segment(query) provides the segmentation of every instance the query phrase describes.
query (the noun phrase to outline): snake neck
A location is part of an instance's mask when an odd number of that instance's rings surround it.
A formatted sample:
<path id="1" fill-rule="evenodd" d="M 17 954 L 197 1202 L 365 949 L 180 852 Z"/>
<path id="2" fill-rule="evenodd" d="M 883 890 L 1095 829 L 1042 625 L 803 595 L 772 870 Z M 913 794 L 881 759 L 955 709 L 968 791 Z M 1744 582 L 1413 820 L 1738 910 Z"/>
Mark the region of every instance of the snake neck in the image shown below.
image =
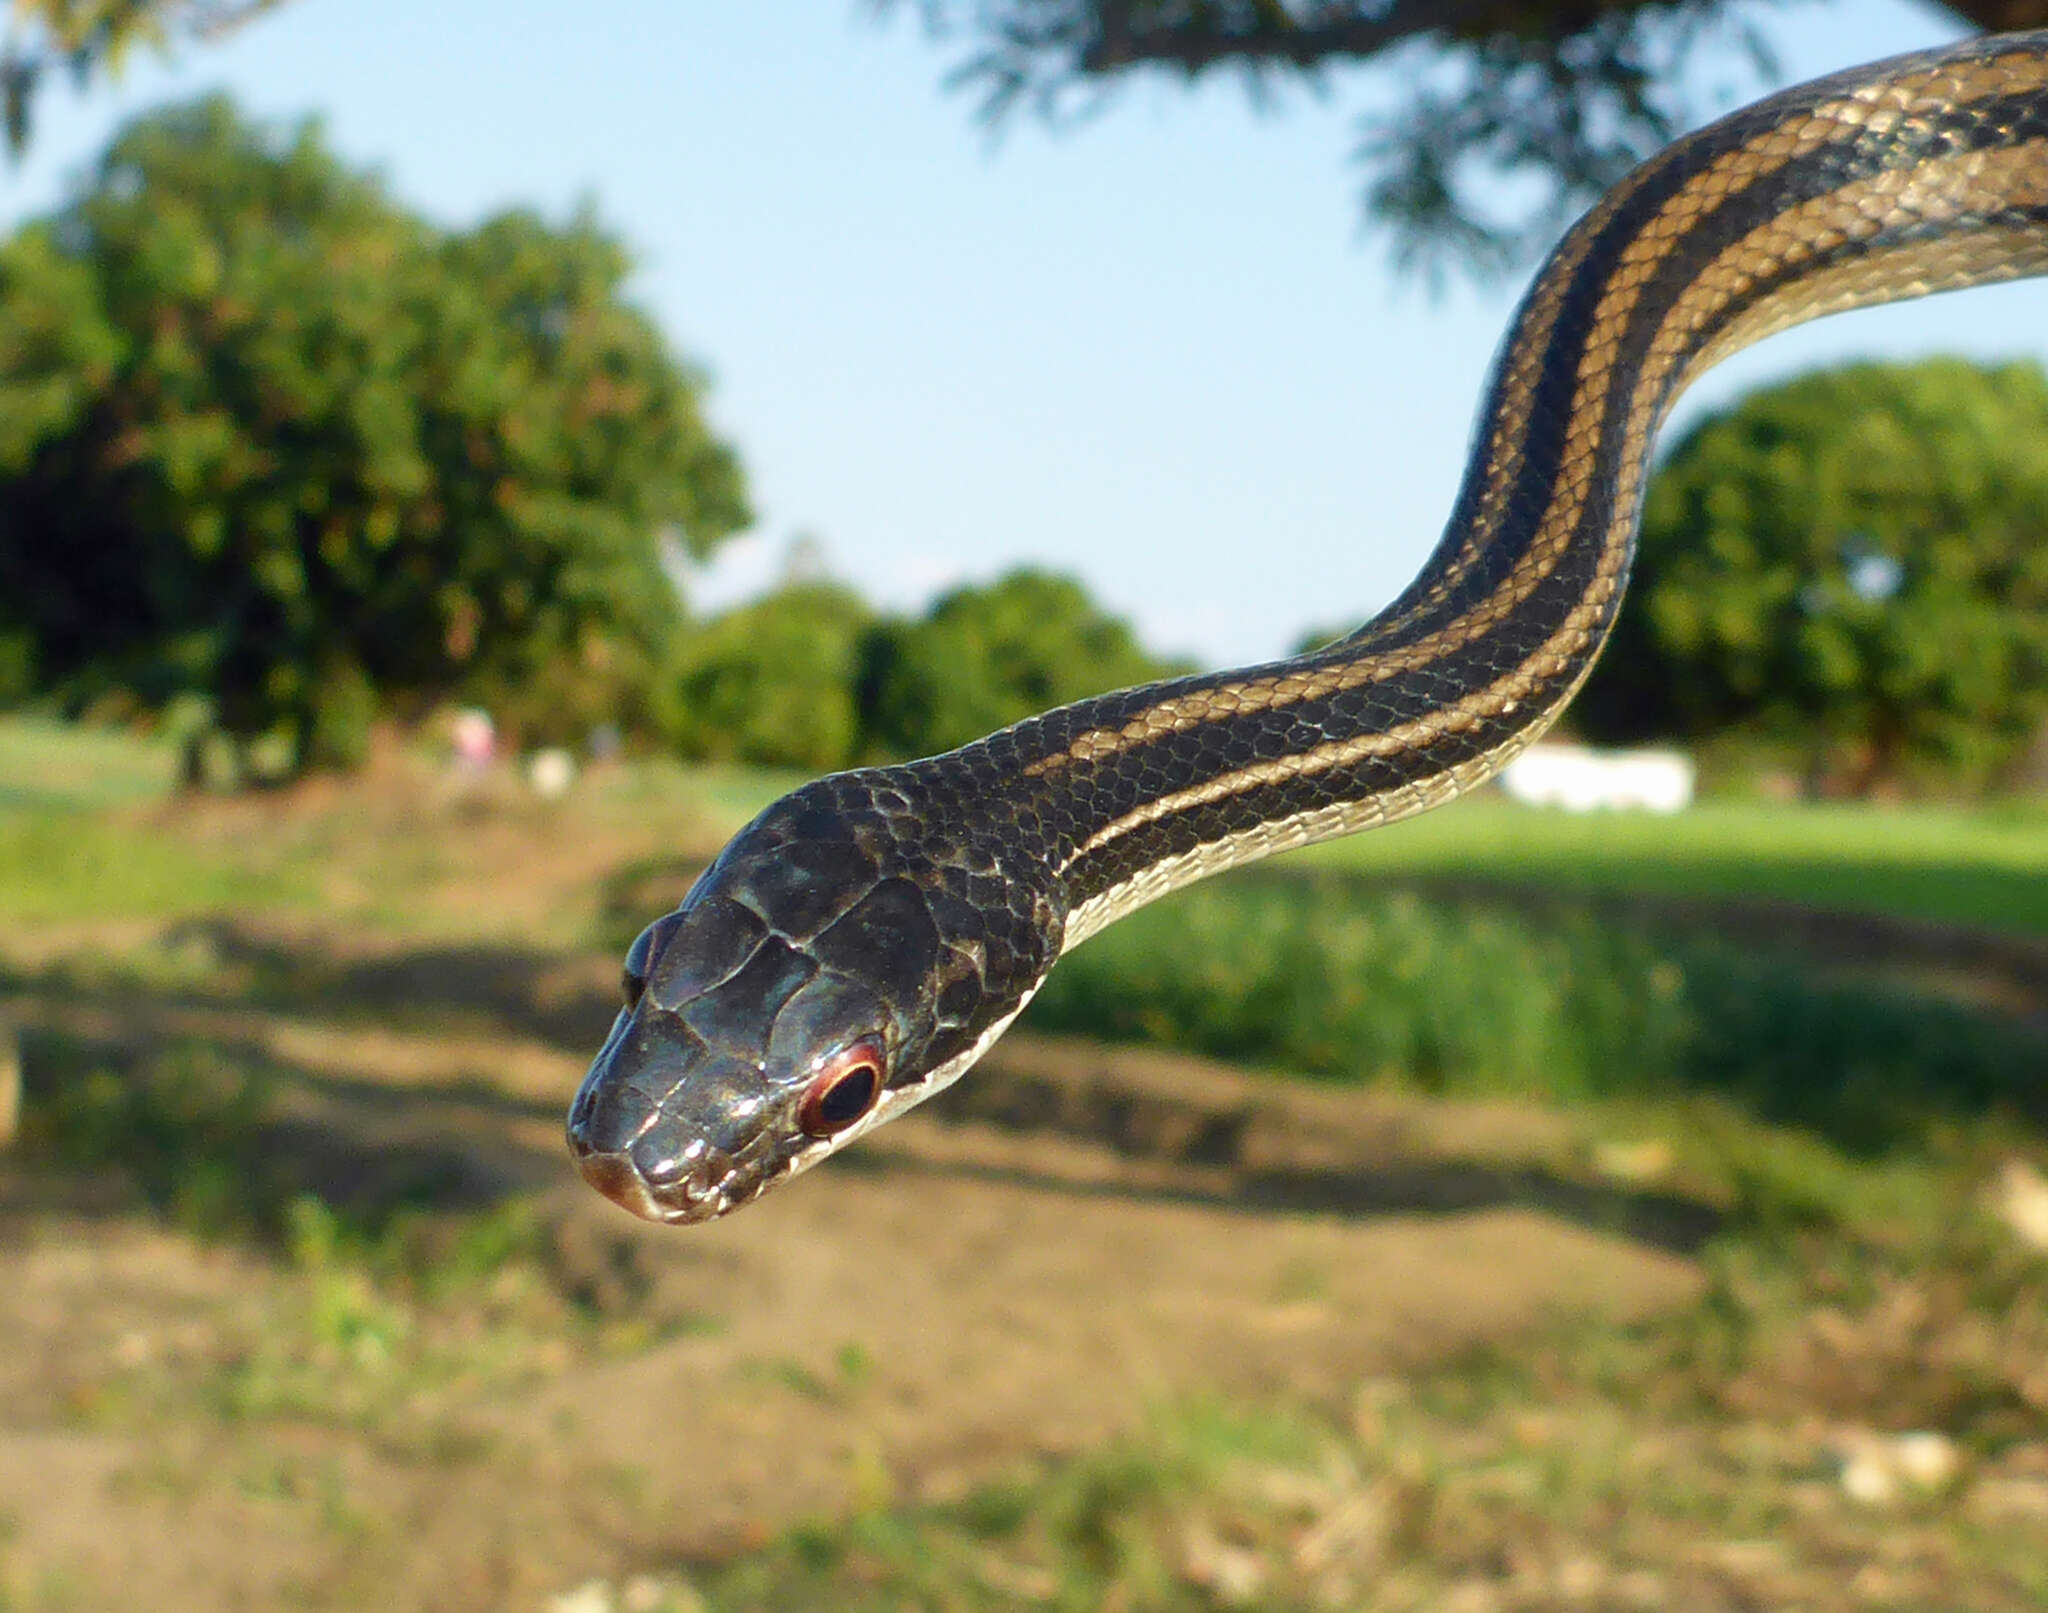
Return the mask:
<path id="1" fill-rule="evenodd" d="M 1766 100 L 1682 140 L 1634 173 L 1568 234 L 1545 265 L 1510 325 L 1482 408 L 1475 455 L 1443 537 L 1411 587 L 1341 643 L 1291 659 L 1106 694 L 1030 720 L 912 771 L 1041 870 L 1069 947 L 1125 912 L 1191 880 L 1281 850 L 1412 815 L 1479 784 L 1543 731 L 1583 681 L 1608 634 L 1627 579 L 1656 430 L 1682 389 L 1716 361 L 1774 331 L 1829 313 L 2048 269 L 2048 32 L 1981 40 L 1838 75 Z"/>

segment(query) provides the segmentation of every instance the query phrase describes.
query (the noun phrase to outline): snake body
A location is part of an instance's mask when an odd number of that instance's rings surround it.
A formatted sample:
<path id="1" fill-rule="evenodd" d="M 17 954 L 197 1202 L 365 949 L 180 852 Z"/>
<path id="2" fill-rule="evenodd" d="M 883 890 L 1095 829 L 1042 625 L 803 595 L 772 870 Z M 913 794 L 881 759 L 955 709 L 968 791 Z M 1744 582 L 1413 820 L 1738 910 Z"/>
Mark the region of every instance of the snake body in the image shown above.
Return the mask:
<path id="1" fill-rule="evenodd" d="M 625 962 L 625 1004 L 573 1103 L 569 1142 L 590 1182 L 636 1214 L 683 1223 L 720 1215 L 958 1078 L 1022 1010 L 1062 951 L 1174 887 L 1274 852 L 1411 816 L 1479 784 L 1545 730 L 1586 676 L 1621 602 L 1656 430 L 1682 388 L 1715 361 L 1771 332 L 1832 312 L 2048 270 L 2048 32 L 1983 39 L 1838 74 L 1765 99 L 1682 139 L 1634 171 L 1565 236 L 1518 307 L 1489 385 L 1472 462 L 1443 537 L 1412 586 L 1369 623 L 1335 645 L 1287 660 L 1119 691 L 1037 716 L 944 756 L 822 778 L 769 807 L 731 842 L 674 911 L 644 931 Z"/>

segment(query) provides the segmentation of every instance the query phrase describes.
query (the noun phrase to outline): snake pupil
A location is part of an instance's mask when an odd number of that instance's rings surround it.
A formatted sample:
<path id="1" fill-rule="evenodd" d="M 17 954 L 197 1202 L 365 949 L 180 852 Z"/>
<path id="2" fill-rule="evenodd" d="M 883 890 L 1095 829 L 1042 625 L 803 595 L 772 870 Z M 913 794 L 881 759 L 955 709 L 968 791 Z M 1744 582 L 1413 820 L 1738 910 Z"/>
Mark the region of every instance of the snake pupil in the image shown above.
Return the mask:
<path id="1" fill-rule="evenodd" d="M 872 1066 L 862 1066 L 834 1083 L 822 1097 L 819 1106 L 820 1118 L 836 1126 L 850 1123 L 865 1113 L 874 1093 L 876 1081 Z"/>
<path id="2" fill-rule="evenodd" d="M 822 1138 L 834 1135 L 862 1119 L 875 1104 L 881 1090 L 881 1072 L 871 1052 L 863 1045 L 849 1050 L 813 1080 L 799 1107 L 799 1124 L 811 1136 Z"/>

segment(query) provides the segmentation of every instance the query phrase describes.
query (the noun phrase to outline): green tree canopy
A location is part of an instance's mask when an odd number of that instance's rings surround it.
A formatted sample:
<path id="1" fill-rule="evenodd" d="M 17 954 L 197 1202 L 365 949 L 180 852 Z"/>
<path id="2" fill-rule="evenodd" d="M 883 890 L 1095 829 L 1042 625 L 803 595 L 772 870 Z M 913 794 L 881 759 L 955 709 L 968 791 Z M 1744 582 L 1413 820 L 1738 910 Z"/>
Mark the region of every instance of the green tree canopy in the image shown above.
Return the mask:
<path id="1" fill-rule="evenodd" d="M 700 383 L 620 292 L 630 264 L 623 249 L 586 216 L 558 228 L 516 212 L 458 234 L 440 231 L 395 204 L 375 179 L 342 166 L 311 123 L 284 132 L 248 124 L 219 97 L 144 117 L 123 131 L 63 208 L 0 245 L 0 629 L 25 643 L 35 683 L 79 692 L 116 686 L 153 705 L 190 691 L 209 696 L 227 733 L 286 738 L 295 767 L 349 759 L 375 705 L 531 687 L 535 667 L 568 662 L 614 675 L 651 665 L 680 610 L 659 558 L 665 535 L 702 554 L 748 519 L 739 467 L 699 414 Z"/>
<path id="2" fill-rule="evenodd" d="M 865 637 L 875 622 L 874 612 L 852 590 L 828 581 L 798 581 L 720 615 L 681 636 L 662 685 L 661 725 L 680 754 L 691 759 L 730 760 L 819 771 L 846 766 L 857 759 L 862 735 L 855 690 Z"/>
<path id="3" fill-rule="evenodd" d="M 921 620 L 893 624 L 871 637 L 860 700 L 871 748 L 892 755 L 921 755 L 952 748 L 1048 707 L 1185 670 L 1144 652 L 1126 621 L 1105 612 L 1073 578 L 1022 568 L 989 585 L 962 587 L 939 598 Z"/>
<path id="4" fill-rule="evenodd" d="M 1105 612 L 1075 579 L 1022 569 L 992 584 L 950 591 L 918 618 L 880 618 L 849 588 L 823 579 L 797 580 L 682 633 L 660 685 L 659 724 L 682 756 L 819 770 L 923 755 L 957 746 L 1050 706 L 1185 669 L 1145 653 L 1126 622 Z"/>
<path id="5" fill-rule="evenodd" d="M 1607 651 L 1574 708 L 1583 730 L 1611 741 L 1741 731 L 1805 751 L 1815 780 L 1862 791 L 1917 769 L 1942 769 L 1948 778 L 1980 779 L 2013 754 L 2048 713 L 2048 375 L 2031 362 L 1985 367 L 1950 358 L 1917 364 L 1855 364 L 1764 390 L 1691 430 L 1656 477 L 1648 496 L 1635 580 Z"/>

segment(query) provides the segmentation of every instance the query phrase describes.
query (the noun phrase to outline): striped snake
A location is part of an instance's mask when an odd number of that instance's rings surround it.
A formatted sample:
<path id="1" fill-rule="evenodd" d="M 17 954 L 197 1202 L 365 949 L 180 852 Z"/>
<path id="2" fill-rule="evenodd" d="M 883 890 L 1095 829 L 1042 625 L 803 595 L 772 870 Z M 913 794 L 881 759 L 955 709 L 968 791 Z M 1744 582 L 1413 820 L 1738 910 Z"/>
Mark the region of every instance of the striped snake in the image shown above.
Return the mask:
<path id="1" fill-rule="evenodd" d="M 1173 680 L 1080 701 L 926 761 L 826 776 L 771 805 L 724 849 L 679 906 L 639 935 L 624 964 L 624 1004 L 570 1111 L 568 1137 L 587 1180 L 630 1211 L 666 1222 L 700 1222 L 734 1208 L 956 1080 L 1017 1017 L 1063 951 L 1175 887 L 1271 853 L 1405 818 L 1477 786 L 1546 729 L 1585 677 L 1613 621 L 1631 561 L 1654 433 L 1684 385 L 1722 357 L 1776 330 L 1823 314 L 2048 270 L 2048 31 L 1984 39 L 1842 73 L 1763 100 L 1679 141 L 1628 176 L 1564 237 L 1515 314 L 1488 390 L 1473 458 L 1443 538 L 1411 587 L 1369 623 L 1335 645 L 1279 662 Z"/>

